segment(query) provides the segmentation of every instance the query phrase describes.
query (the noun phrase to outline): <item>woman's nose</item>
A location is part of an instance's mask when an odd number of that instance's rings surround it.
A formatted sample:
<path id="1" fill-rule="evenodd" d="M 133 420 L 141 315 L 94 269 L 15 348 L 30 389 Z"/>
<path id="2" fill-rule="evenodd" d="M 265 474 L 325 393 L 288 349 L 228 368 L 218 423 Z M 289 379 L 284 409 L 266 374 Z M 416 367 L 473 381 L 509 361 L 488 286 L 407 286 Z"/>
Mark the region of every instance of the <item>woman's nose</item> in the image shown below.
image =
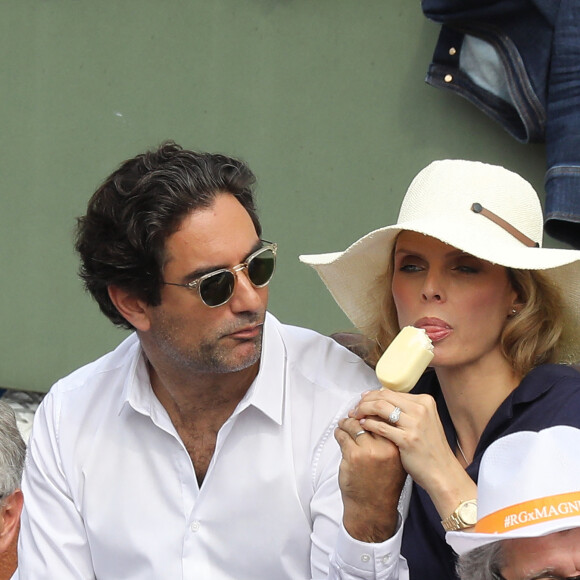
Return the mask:
<path id="1" fill-rule="evenodd" d="M 427 301 L 440 301 L 444 300 L 444 296 L 443 281 L 441 276 L 435 273 L 430 271 L 427 275 L 425 279 L 422 291 L 422 298 Z"/>

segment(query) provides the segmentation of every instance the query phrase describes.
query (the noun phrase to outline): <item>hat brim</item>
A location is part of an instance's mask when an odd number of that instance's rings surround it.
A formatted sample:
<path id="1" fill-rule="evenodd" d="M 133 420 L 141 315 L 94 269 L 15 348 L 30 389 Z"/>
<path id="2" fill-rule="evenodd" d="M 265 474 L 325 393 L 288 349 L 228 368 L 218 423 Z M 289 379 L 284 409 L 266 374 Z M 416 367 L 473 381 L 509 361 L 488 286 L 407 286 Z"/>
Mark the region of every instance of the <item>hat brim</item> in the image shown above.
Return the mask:
<path id="1" fill-rule="evenodd" d="M 446 535 L 446 541 L 458 555 L 462 555 L 475 549 L 491 543 L 510 539 L 539 537 L 562 531 L 580 527 L 580 516 L 573 516 L 557 521 L 553 521 L 530 525 L 520 529 L 498 534 L 481 533 L 462 531 L 448 532 Z"/>
<path id="2" fill-rule="evenodd" d="M 412 231 L 432 237 L 481 259 L 510 268 L 528 270 L 541 270 L 562 293 L 566 325 L 563 338 L 563 360 L 574 363 L 580 359 L 580 251 L 575 250 L 528 247 L 519 243 L 515 244 L 509 235 L 500 251 L 486 242 L 486 236 L 470 236 L 470 223 L 459 224 L 453 219 L 442 217 L 436 222 L 431 219 L 396 224 L 377 229 L 360 238 L 344 251 L 324 254 L 301 255 L 299 259 L 316 270 L 338 304 L 357 329 L 371 338 L 369 331 L 376 328 L 384 294 L 383 281 L 396 238 L 401 231 Z"/>

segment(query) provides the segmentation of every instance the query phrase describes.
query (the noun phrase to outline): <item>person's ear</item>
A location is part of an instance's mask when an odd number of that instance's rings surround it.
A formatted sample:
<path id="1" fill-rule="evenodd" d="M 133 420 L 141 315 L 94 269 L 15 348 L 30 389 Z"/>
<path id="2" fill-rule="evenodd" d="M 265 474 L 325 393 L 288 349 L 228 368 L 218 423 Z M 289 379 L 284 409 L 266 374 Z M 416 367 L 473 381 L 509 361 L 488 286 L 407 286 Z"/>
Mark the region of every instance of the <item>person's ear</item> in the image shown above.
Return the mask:
<path id="1" fill-rule="evenodd" d="M 2 506 L 0 509 L 0 553 L 4 553 L 12 543 L 18 532 L 21 512 L 23 504 L 23 495 L 20 489 L 16 490 L 2 501 Z"/>
<path id="2" fill-rule="evenodd" d="M 116 286 L 108 286 L 108 293 L 112 302 L 122 316 L 136 329 L 143 332 L 149 330 L 150 326 L 150 322 L 148 314 L 148 305 L 142 300 L 137 298 L 132 294 L 127 291 Z"/>

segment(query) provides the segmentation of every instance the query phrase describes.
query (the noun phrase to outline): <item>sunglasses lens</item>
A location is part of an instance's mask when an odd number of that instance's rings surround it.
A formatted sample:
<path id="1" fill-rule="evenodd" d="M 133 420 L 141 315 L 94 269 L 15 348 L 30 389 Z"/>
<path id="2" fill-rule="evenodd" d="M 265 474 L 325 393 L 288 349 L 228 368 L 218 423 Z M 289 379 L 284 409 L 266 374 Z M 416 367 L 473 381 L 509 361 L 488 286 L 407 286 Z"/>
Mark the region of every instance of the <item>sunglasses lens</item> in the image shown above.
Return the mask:
<path id="1" fill-rule="evenodd" d="M 214 307 L 219 306 L 227 302 L 233 294 L 235 284 L 234 273 L 227 271 L 223 271 L 209 276 L 202 281 L 199 288 L 199 292 L 202 299 L 207 306 Z"/>
<path id="2" fill-rule="evenodd" d="M 276 256 L 271 249 L 267 248 L 259 254 L 252 258 L 247 265 L 249 279 L 255 287 L 262 287 L 268 284 L 272 277 L 275 269 Z"/>
<path id="3" fill-rule="evenodd" d="M 232 296 L 235 288 L 236 276 L 233 271 L 227 270 L 221 270 L 202 279 L 198 287 L 201 298 L 206 305 L 210 307 L 216 307 L 227 303 Z M 274 251 L 270 248 L 263 248 L 258 254 L 251 258 L 247 264 L 247 270 L 248 276 L 253 286 L 259 288 L 267 285 L 272 278 L 275 268 L 276 257 Z M 237 273 L 245 266 L 242 264 L 234 269 Z"/>

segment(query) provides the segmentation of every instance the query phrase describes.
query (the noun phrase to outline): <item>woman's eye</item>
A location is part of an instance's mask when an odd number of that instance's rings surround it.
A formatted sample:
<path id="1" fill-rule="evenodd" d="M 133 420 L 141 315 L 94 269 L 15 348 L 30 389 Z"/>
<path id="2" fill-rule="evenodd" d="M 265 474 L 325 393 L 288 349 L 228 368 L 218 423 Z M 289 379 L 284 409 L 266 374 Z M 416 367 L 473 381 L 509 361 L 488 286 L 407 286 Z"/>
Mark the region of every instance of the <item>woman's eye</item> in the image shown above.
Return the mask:
<path id="1" fill-rule="evenodd" d="M 476 268 L 471 266 L 465 265 L 460 265 L 455 267 L 455 270 L 461 272 L 461 273 L 472 274 L 478 273 L 480 271 Z"/>
<path id="2" fill-rule="evenodd" d="M 421 271 L 421 267 L 415 264 L 404 264 L 400 266 L 399 270 L 403 272 L 416 272 Z"/>

